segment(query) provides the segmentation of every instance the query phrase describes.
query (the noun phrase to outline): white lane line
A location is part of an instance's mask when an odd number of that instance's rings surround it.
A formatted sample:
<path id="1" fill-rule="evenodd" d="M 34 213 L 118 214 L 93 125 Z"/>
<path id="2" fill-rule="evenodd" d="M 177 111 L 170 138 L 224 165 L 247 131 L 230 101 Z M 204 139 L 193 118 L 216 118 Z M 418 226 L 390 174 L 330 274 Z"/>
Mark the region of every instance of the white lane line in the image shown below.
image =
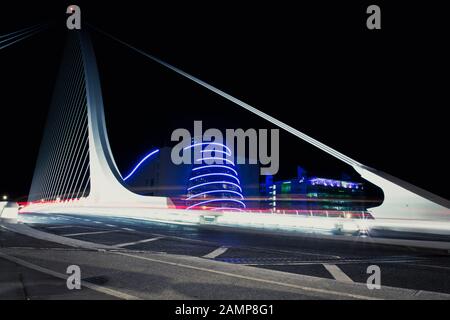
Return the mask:
<path id="1" fill-rule="evenodd" d="M 116 225 L 108 224 L 106 224 L 106 226 L 111 227 L 118 227 Z"/>
<path id="2" fill-rule="evenodd" d="M 333 276 L 336 281 L 341 282 L 349 283 L 353 283 L 353 280 L 344 273 L 337 265 L 331 264 L 323 264 L 323 265 L 329 273 Z"/>
<path id="3" fill-rule="evenodd" d="M 429 268 L 433 268 L 446 270 L 450 270 L 450 267 L 448 267 L 436 265 L 421 264 L 417 263 L 407 263 L 410 265 L 425 267 Z"/>
<path id="4" fill-rule="evenodd" d="M 130 246 L 138 244 L 150 242 L 158 240 L 164 238 L 162 237 L 154 237 L 156 238 L 151 238 L 137 241 L 133 242 L 118 244 L 114 246 L 118 247 L 123 247 Z"/>
<path id="5" fill-rule="evenodd" d="M 136 231 L 136 230 L 128 228 L 121 228 L 122 230 L 129 231 Z"/>
<path id="6" fill-rule="evenodd" d="M 67 225 L 65 226 L 55 226 L 47 227 L 47 229 L 59 229 L 67 228 L 71 228 L 75 227 L 71 225 Z"/>
<path id="7" fill-rule="evenodd" d="M 68 276 L 40 266 L 31 263 L 15 257 L 5 254 L 0 251 L 0 257 L 25 267 L 42 273 L 47 274 L 66 281 Z M 93 284 L 89 283 L 90 282 L 81 281 L 81 285 L 95 291 L 109 295 L 120 299 L 131 300 L 140 300 L 139 298 L 119 291 Z"/>
<path id="8" fill-rule="evenodd" d="M 102 222 L 96 221 L 92 221 L 97 224 L 102 224 Z"/>
<path id="9" fill-rule="evenodd" d="M 78 233 L 66 234 L 60 235 L 64 237 L 78 236 L 85 235 L 102 234 L 108 233 L 119 232 L 118 230 L 110 230 L 108 231 L 104 231 L 90 232 Z"/>
<path id="10" fill-rule="evenodd" d="M 222 246 L 207 254 L 202 257 L 205 258 L 213 259 L 219 256 L 224 253 L 228 250 L 228 247 Z"/>
<path id="11" fill-rule="evenodd" d="M 90 226 L 82 224 L 78 225 L 74 225 L 72 226 L 73 228 L 86 229 L 99 230 L 103 230 L 105 229 L 100 226 Z"/>
<path id="12" fill-rule="evenodd" d="M 410 259 L 408 260 L 343 260 L 333 261 L 333 265 L 346 264 L 361 264 L 368 263 L 372 264 L 377 263 L 411 263 L 416 262 L 422 260 Z M 250 263 L 243 263 L 242 265 L 254 266 L 261 265 L 293 265 L 291 266 L 299 265 L 297 266 L 306 265 L 312 265 L 325 264 L 330 261 L 326 262 L 322 260 L 320 261 L 310 261 L 306 262 L 302 261 L 295 262 L 275 261 L 260 262 Z"/>
<path id="13" fill-rule="evenodd" d="M 88 219 L 83 219 L 83 221 L 90 222 L 92 221 Z"/>
<path id="14" fill-rule="evenodd" d="M 374 300 L 381 300 L 381 298 L 367 296 L 356 294 L 349 293 L 345 292 L 340 292 L 327 289 L 323 289 L 310 287 L 288 283 L 284 283 L 277 281 L 260 278 L 253 277 L 222 271 L 200 267 L 195 266 L 181 263 L 166 261 L 158 259 L 140 256 L 123 252 L 112 252 L 110 253 L 125 256 L 143 260 L 169 265 L 177 267 L 200 271 L 207 273 L 211 273 L 241 279 L 275 285 L 283 287 L 287 287 L 301 290 L 305 291 L 339 296 L 340 297 L 346 297 L 355 299 Z"/>
<path id="15" fill-rule="evenodd" d="M 295 250 L 295 251 L 290 250 L 286 250 L 274 249 L 264 248 L 264 251 L 271 251 L 277 253 L 281 253 L 279 252 L 290 254 L 297 254 L 314 256 L 318 256 L 336 259 L 340 259 L 341 257 L 336 255 L 332 255 L 324 254 L 314 253 L 299 251 Z M 261 247 L 248 246 L 244 246 L 240 248 L 248 249 L 252 249 L 261 251 Z"/>

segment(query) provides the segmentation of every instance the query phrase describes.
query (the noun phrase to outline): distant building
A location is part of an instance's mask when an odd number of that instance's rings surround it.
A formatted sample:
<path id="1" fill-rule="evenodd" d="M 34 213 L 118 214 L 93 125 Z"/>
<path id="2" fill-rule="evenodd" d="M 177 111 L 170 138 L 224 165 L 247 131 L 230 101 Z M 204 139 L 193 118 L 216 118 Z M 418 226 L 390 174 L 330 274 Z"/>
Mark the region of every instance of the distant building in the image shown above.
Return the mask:
<path id="1" fill-rule="evenodd" d="M 365 211 L 369 205 L 365 202 L 366 196 L 363 183 L 317 177 L 308 177 L 305 171 L 299 166 L 297 177 L 289 180 L 274 181 L 272 176 L 267 176 L 265 183 L 261 183 L 260 190 L 261 194 L 264 199 L 262 207 L 273 211 L 282 210 L 324 210 L 357 211 Z"/>
<path id="2" fill-rule="evenodd" d="M 232 157 L 232 151 L 225 145 L 221 143 L 215 143 L 214 148 L 209 148 L 209 143 L 198 143 L 191 145 L 201 148 L 201 154 L 195 159 L 190 178 L 188 183 L 186 205 L 186 209 L 199 209 L 239 211 L 245 209 L 246 207 L 238 172 L 236 169 L 236 162 Z"/>
<path id="3" fill-rule="evenodd" d="M 190 179 L 192 175 L 193 164 L 185 164 L 175 165 L 171 159 L 171 147 L 162 147 L 155 157 L 148 160 L 140 166 L 136 173 L 127 180 L 126 183 L 130 190 L 139 194 L 153 196 L 163 196 L 170 197 L 176 206 L 186 207 L 186 200 L 188 197 L 188 189 L 190 186 Z M 244 198 L 246 198 L 245 202 L 247 205 L 247 199 L 252 202 L 249 206 L 257 205 L 251 200 L 259 197 L 259 165 L 241 164 L 236 163 L 235 170 L 237 171 Z"/>
<path id="4" fill-rule="evenodd" d="M 129 178 L 126 182 L 129 188 L 133 191 L 139 194 L 153 196 L 170 196 L 181 195 L 185 193 L 185 183 L 180 184 L 180 181 L 187 181 L 189 177 L 191 169 L 191 165 L 175 165 L 171 160 L 171 148 L 165 147 L 160 149 L 160 152 L 153 158 L 146 161 L 133 176 Z"/>

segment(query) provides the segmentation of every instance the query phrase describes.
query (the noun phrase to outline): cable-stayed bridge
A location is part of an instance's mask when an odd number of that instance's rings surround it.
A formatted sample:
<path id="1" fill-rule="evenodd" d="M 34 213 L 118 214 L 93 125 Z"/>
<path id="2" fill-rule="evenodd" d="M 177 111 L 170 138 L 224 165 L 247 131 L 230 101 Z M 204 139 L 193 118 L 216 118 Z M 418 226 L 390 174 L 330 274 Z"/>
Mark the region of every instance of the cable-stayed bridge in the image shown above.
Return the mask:
<path id="1" fill-rule="evenodd" d="M 186 217 L 186 214 L 174 209 L 169 198 L 137 195 L 127 189 L 123 182 L 123 178 L 116 165 L 112 154 L 107 135 L 103 101 L 95 55 L 87 29 L 100 33 L 191 81 L 244 109 L 272 123 L 349 165 L 365 179 L 381 188 L 384 193 L 384 200 L 381 206 L 370 209 L 371 214 L 377 219 L 427 220 L 449 222 L 450 209 L 449 201 L 384 173 L 368 167 L 248 104 L 197 78 L 95 27 L 89 25 L 81 31 L 68 31 L 67 42 L 52 102 L 50 114 L 42 143 L 29 197 L 30 204 L 26 210 L 63 212 L 65 210 L 82 212 L 90 208 L 97 212 L 101 212 L 103 208 L 121 208 L 122 212 L 129 209 L 144 208 L 146 215 L 152 215 L 150 209 L 157 209 L 159 214 L 166 209 Z M 44 29 L 40 25 L 4 36 L 5 46 L 24 39 Z M 159 219 L 165 215 L 158 214 Z"/>
<path id="2" fill-rule="evenodd" d="M 40 24 L 29 27 L 16 31 L 4 35 L 0 35 L 0 50 L 4 49 L 8 47 L 24 40 L 35 35 L 44 30 L 48 27 L 47 25 L 43 24 Z"/>
<path id="3" fill-rule="evenodd" d="M 69 31 L 51 105 L 48 119 L 29 195 L 29 204 L 22 209 L 22 224 L 0 224 L 0 269 L 5 276 L 0 281 L 0 298 L 15 298 L 142 299 L 313 299 L 449 299 L 450 287 L 448 281 L 449 259 L 444 255 L 450 248 L 449 237 L 435 232 L 431 236 L 435 241 L 411 239 L 390 239 L 385 236 L 355 237 L 290 232 L 295 227 L 333 226 L 336 222 L 353 222 L 332 218 L 305 218 L 301 216 L 252 212 L 243 208 L 234 212 L 217 212 L 216 223 L 199 223 L 201 216 L 214 215 L 212 211 L 174 209 L 168 198 L 140 196 L 130 191 L 122 182 L 128 178 L 119 172 L 109 145 L 103 102 L 95 56 L 88 31 L 97 31 L 187 79 L 280 127 L 352 167 L 364 178 L 382 188 L 385 195 L 383 205 L 370 210 L 378 225 L 417 227 L 430 230 L 449 229 L 449 206 L 448 201 L 362 164 L 203 81 L 100 30 L 90 27 L 79 31 Z M 45 27 L 36 26 L 0 37 L 0 50 L 40 33 Z M 83 273 L 82 290 L 66 290 L 64 267 L 78 265 Z M 382 267 L 382 286 L 380 290 L 370 290 L 366 287 L 367 265 Z M 0 214 L 17 210 L 17 203 L 3 207 L 0 201 Z M 148 219 L 128 219 L 126 215 Z M 253 227 L 250 231 L 236 226 Z"/>

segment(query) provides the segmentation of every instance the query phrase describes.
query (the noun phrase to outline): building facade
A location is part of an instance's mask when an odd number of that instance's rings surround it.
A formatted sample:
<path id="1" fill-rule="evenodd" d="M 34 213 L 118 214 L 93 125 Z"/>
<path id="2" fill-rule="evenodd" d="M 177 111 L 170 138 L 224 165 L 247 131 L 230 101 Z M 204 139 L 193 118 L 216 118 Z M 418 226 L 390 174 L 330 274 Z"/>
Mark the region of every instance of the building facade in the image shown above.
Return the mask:
<path id="1" fill-rule="evenodd" d="M 200 175 L 219 173 L 229 174 L 236 177 L 234 178 L 223 174 L 221 181 L 228 181 L 236 183 L 242 190 L 229 189 L 241 193 L 244 198 L 244 203 L 251 202 L 250 206 L 259 205 L 254 199 L 257 199 L 259 195 L 259 165 L 255 164 L 248 164 L 248 161 L 244 164 L 235 163 L 235 166 L 230 166 L 223 168 L 207 166 L 203 163 L 184 164 L 176 165 L 171 161 L 171 147 L 162 147 L 154 157 L 143 163 L 133 176 L 127 179 L 126 183 L 129 189 L 139 194 L 153 196 L 164 196 L 169 197 L 176 206 L 182 208 L 186 208 L 193 204 L 185 201 L 194 194 L 192 187 L 199 184 L 212 181 L 213 175 L 203 176 L 199 178 L 193 178 Z M 233 185 L 225 182 L 226 188 L 216 185 L 212 189 L 208 187 L 202 191 L 223 190 Z M 197 191 L 201 189 L 193 188 Z M 238 179 L 239 183 L 235 180 Z"/>
<path id="2" fill-rule="evenodd" d="M 319 216 L 338 215 L 345 215 L 345 212 L 366 212 L 367 208 L 373 206 L 373 203 L 368 199 L 364 184 L 360 182 L 333 179 L 318 177 L 309 177 L 303 169 L 299 167 L 297 177 L 292 179 L 275 181 L 272 176 L 268 176 L 265 182 L 260 185 L 260 190 L 261 194 L 264 199 L 261 205 L 264 209 L 277 212 L 282 210 L 305 212 L 313 212 L 313 215 Z"/>

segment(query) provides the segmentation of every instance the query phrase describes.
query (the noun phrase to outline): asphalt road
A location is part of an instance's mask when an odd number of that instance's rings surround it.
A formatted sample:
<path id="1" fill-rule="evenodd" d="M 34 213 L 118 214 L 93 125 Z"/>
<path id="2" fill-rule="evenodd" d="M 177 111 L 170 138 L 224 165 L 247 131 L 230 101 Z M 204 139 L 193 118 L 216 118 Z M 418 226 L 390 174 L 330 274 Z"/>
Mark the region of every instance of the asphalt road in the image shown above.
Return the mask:
<path id="1" fill-rule="evenodd" d="M 349 292 L 351 287 L 358 283 L 365 284 L 368 277 L 367 267 L 374 264 L 381 268 L 381 286 L 411 289 L 415 292 L 427 291 L 450 293 L 450 255 L 413 249 L 354 242 L 250 233 L 243 231 L 212 229 L 202 226 L 163 223 L 126 218 L 98 216 L 27 214 L 22 217 L 26 224 L 37 230 L 67 238 L 110 246 L 114 250 L 86 250 L 17 234 L 4 228 L 0 228 L 0 281 L 4 289 L 0 290 L 0 298 L 23 299 L 100 299 L 123 298 L 166 299 L 319 299 L 353 298 L 349 296 L 326 292 L 304 290 L 303 285 L 309 281 L 312 287 L 324 279 L 321 284 L 332 291 Z M 84 281 L 93 285 L 93 289 L 84 286 L 82 290 L 68 291 L 65 285 L 65 270 L 69 264 L 81 265 Z M 105 292 L 94 286 L 114 288 L 117 292 Z M 43 272 L 36 271 L 36 266 L 44 268 Z M 272 278 L 287 285 L 278 285 Z M 365 294 L 359 288 L 355 294 Z M 314 276 L 300 279 L 299 275 Z M 272 270 L 284 272 L 275 274 Z M 219 265 L 215 261 L 226 262 Z M 30 263 L 29 269 L 24 263 Z"/>

